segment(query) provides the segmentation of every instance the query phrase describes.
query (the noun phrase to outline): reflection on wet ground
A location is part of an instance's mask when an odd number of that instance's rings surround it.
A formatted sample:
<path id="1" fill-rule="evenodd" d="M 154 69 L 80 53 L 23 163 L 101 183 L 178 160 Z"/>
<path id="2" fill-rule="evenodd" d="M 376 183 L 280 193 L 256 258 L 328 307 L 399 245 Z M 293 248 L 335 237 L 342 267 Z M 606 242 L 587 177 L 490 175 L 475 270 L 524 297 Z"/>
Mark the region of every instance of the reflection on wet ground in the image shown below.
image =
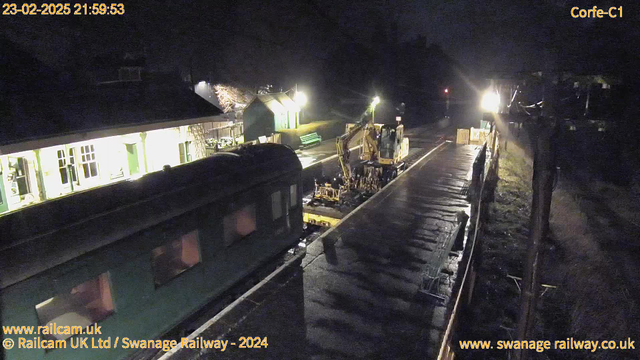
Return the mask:
<path id="1" fill-rule="evenodd" d="M 202 334 L 205 338 L 230 340 L 226 352 L 215 350 L 181 350 L 173 358 L 184 359 L 316 359 L 388 358 L 399 359 L 432 358 L 444 329 L 447 300 L 455 281 L 455 273 L 443 281 L 445 302 L 428 301 L 420 292 L 426 270 L 441 258 L 435 255 L 450 238 L 442 235 L 456 226 L 458 211 L 469 211 L 463 189 L 476 151 L 475 147 L 449 145 L 430 160 L 421 162 L 331 231 L 310 245 L 301 266 L 292 266 L 246 299 L 239 306 Z M 268 347 L 255 349 L 238 348 L 242 336 L 267 337 Z"/>

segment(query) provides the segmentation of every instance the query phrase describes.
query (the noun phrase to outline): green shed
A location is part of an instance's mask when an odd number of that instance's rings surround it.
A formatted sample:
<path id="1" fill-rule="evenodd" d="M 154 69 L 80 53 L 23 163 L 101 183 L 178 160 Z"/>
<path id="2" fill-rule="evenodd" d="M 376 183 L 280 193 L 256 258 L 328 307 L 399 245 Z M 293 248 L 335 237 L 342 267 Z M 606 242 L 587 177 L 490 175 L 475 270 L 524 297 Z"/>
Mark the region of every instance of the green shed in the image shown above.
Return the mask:
<path id="1" fill-rule="evenodd" d="M 274 133 L 286 129 L 295 129 L 299 126 L 300 116 L 300 108 L 286 93 L 272 93 L 259 95 L 246 107 L 243 114 L 244 128 L 244 135 L 245 141 L 251 141 L 256 140 L 261 136 L 269 136 Z"/>

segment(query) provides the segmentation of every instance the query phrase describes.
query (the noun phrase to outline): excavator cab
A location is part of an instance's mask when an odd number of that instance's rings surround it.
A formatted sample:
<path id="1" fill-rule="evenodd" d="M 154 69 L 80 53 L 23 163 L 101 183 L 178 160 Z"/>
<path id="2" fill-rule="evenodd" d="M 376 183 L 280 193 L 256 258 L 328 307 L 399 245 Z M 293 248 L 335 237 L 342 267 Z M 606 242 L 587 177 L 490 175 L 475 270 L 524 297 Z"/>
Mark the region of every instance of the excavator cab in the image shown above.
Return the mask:
<path id="1" fill-rule="evenodd" d="M 386 165 L 395 164 L 407 154 L 403 154 L 403 125 L 393 124 L 386 124 L 381 126 L 378 142 L 379 155 L 378 162 L 381 164 Z"/>

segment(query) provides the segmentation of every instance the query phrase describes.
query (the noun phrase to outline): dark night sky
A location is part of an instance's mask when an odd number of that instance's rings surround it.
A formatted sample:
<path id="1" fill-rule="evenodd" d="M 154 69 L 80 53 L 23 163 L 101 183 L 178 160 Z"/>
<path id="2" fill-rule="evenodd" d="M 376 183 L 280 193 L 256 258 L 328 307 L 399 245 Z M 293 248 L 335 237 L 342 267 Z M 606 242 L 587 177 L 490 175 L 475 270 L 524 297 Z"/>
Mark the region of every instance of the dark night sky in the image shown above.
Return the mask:
<path id="1" fill-rule="evenodd" d="M 218 80 L 262 83 L 272 81 L 290 84 L 299 80 L 313 82 L 325 64 L 328 54 L 343 43 L 356 42 L 366 47 L 372 46 L 375 27 L 388 27 L 397 20 L 400 40 L 406 40 L 422 33 L 430 43 L 438 43 L 449 54 L 469 69 L 480 73 L 489 70 L 512 71 L 541 69 L 547 60 L 559 67 L 573 68 L 575 64 L 606 64 L 605 68 L 619 68 L 626 57 L 620 55 L 625 51 L 637 58 L 639 33 L 636 4 L 606 0 L 598 2 L 600 7 L 625 6 L 625 17 L 621 19 L 572 19 L 569 13 L 571 6 L 591 6 L 593 2 L 570 2 L 565 0 L 529 2 L 525 1 L 443 1 L 307 0 L 257 1 L 251 0 L 177 1 L 139 0 L 125 3 L 126 15 L 119 17 L 93 16 L 3 16 L 1 33 L 35 55 L 46 63 L 57 68 L 78 66 L 94 56 L 108 51 L 145 53 L 150 66 L 157 69 L 187 69 L 193 64 L 196 80 L 207 79 L 210 73 Z"/>

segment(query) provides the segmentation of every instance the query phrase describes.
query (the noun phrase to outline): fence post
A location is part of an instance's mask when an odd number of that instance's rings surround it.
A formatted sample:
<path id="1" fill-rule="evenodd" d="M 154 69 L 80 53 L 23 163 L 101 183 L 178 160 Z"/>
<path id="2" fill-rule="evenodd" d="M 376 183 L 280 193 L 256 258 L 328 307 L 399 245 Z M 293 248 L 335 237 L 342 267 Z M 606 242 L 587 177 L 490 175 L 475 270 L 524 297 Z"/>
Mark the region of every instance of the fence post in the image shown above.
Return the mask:
<path id="1" fill-rule="evenodd" d="M 521 291 L 521 305 L 519 314 L 517 334 L 520 341 L 532 340 L 535 328 L 536 306 L 539 291 L 540 250 L 543 240 L 547 236 L 549 228 L 549 218 L 555 169 L 555 152 L 553 139 L 555 127 L 551 125 L 547 119 L 540 117 L 532 127 L 532 139 L 534 151 L 533 195 L 530 222 L 530 231 L 526 262 Z M 515 358 L 519 360 L 527 360 L 529 351 L 521 349 L 514 352 Z"/>

